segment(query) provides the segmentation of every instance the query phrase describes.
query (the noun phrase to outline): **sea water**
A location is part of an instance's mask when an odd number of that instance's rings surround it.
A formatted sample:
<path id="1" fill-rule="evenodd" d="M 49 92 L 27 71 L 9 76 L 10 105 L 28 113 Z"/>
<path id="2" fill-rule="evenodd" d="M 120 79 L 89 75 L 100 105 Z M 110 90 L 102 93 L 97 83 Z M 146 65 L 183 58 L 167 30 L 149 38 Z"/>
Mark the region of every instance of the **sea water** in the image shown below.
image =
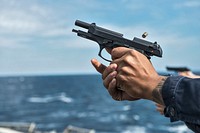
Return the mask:
<path id="1" fill-rule="evenodd" d="M 146 100 L 130 101 L 114 101 L 102 84 L 102 80 L 100 75 L 53 75 L 51 76 L 18 76 L 0 77 L 0 122 L 33 122 L 37 124 L 37 129 L 43 131 L 49 131 L 54 130 L 58 132 L 61 132 L 69 125 L 85 128 L 93 129 L 98 133 L 190 133 L 191 131 L 181 122 L 170 123 L 169 119 L 161 115 L 156 111 L 156 107 L 154 103 Z"/>

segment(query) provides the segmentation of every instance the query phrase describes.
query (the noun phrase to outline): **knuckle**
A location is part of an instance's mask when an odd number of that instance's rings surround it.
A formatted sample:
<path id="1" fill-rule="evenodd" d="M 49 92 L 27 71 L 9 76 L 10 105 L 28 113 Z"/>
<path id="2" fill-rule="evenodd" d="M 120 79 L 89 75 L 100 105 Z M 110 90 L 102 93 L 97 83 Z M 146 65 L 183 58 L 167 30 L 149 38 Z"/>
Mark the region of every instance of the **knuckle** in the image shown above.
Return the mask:
<path id="1" fill-rule="evenodd" d="M 118 70 L 118 74 L 119 78 L 122 78 L 122 74 L 126 73 L 127 69 L 126 71 L 126 66 L 122 66 L 124 67 L 120 67 Z"/>
<path id="2" fill-rule="evenodd" d="M 128 54 L 134 56 L 136 56 L 137 52 L 136 50 L 130 50 Z"/>
<path id="3" fill-rule="evenodd" d="M 130 56 L 126 56 L 123 61 L 125 64 L 131 63 L 130 62 Z"/>
<path id="4" fill-rule="evenodd" d="M 121 72 L 123 73 L 127 73 L 127 66 L 126 68 L 125 66 L 121 68 Z"/>
<path id="5" fill-rule="evenodd" d="M 125 80 L 124 76 L 120 74 L 118 74 L 116 78 L 118 82 L 119 81 L 121 83 L 123 83 Z"/>
<path id="6" fill-rule="evenodd" d="M 111 52 L 111 55 L 114 56 L 117 50 L 116 48 L 113 48 Z"/>
<path id="7" fill-rule="evenodd" d="M 122 61 L 126 64 L 131 64 L 129 63 L 134 62 L 132 61 L 135 56 L 136 58 L 136 51 L 134 50 L 129 50 L 126 55 L 125 57 L 124 55 L 124 60 Z"/>

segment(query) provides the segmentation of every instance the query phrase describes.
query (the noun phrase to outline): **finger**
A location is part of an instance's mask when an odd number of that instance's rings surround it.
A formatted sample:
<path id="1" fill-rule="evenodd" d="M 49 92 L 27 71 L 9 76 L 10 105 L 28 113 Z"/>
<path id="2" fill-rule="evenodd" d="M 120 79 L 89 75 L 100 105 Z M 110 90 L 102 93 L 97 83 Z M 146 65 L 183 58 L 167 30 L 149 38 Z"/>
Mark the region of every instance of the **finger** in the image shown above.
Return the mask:
<path id="1" fill-rule="evenodd" d="M 110 82 L 108 86 L 109 91 L 110 90 L 116 88 L 116 85 L 117 83 L 115 78 L 113 78 Z"/>
<path id="2" fill-rule="evenodd" d="M 115 78 L 113 78 L 108 87 L 108 91 L 110 95 L 111 95 L 113 99 L 118 100 L 116 101 L 126 100 L 133 101 L 141 99 L 139 98 L 134 98 L 130 96 L 125 92 L 118 89 L 117 86 L 117 82 Z"/>
<path id="3" fill-rule="evenodd" d="M 157 108 L 156 110 L 162 115 L 164 115 L 164 111 L 161 109 Z"/>
<path id="4" fill-rule="evenodd" d="M 111 64 L 103 71 L 102 76 L 103 81 L 109 74 L 117 69 L 117 64 L 113 63 Z"/>
<path id="5" fill-rule="evenodd" d="M 110 82 L 108 89 L 107 89 L 109 93 L 112 97 L 114 100 L 121 101 L 122 99 L 122 91 L 117 89 L 116 85 L 117 83 L 117 82 L 115 78 Z"/>
<path id="6" fill-rule="evenodd" d="M 116 68 L 117 72 L 118 71 L 125 65 L 124 62 L 124 58 L 119 58 L 114 60 L 110 63 L 112 64 L 116 64 L 117 67 Z"/>
<path id="7" fill-rule="evenodd" d="M 166 106 L 156 103 L 155 105 L 160 108 L 164 108 Z"/>
<path id="8" fill-rule="evenodd" d="M 116 77 L 117 73 L 117 72 L 115 71 L 111 72 L 103 81 L 103 83 L 106 89 L 107 87 L 109 90 L 110 85 L 112 88 L 115 87 L 117 86 L 112 82 L 115 77 Z"/>
<path id="9" fill-rule="evenodd" d="M 126 54 L 126 52 L 132 50 L 132 49 L 124 47 L 115 47 L 117 48 L 113 48 L 111 52 L 112 60 L 118 59 L 119 58 Z"/>
<path id="10" fill-rule="evenodd" d="M 95 59 L 92 59 L 91 62 L 94 67 L 98 72 L 102 74 L 106 68 L 107 67 Z"/>
<path id="11" fill-rule="evenodd" d="M 157 108 L 156 111 L 157 111 L 162 115 L 165 113 L 161 110 Z"/>

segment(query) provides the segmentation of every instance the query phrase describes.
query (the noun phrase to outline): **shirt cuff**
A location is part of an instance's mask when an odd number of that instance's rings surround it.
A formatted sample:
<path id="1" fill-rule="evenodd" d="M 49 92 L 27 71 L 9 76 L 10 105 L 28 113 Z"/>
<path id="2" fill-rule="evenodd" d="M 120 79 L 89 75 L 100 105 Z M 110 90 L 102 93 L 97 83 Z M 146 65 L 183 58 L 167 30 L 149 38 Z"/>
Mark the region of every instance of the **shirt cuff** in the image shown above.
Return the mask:
<path id="1" fill-rule="evenodd" d="M 177 115 L 179 111 L 176 104 L 175 97 L 175 90 L 179 83 L 184 77 L 180 76 L 172 76 L 168 77 L 163 85 L 162 90 L 162 94 L 163 100 L 165 104 L 166 107 L 164 111 L 164 115 L 167 117 L 170 117 L 171 122 L 176 121 L 180 120 L 179 119 Z"/>

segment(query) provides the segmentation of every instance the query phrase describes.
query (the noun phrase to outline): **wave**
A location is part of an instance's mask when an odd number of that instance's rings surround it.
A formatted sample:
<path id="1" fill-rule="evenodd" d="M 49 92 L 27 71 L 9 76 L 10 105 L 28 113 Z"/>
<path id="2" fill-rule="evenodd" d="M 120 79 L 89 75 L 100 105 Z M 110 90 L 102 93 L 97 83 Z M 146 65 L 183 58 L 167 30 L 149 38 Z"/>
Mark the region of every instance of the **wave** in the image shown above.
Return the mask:
<path id="1" fill-rule="evenodd" d="M 169 126 L 168 131 L 178 133 L 192 133 L 192 131 L 185 125 L 177 125 L 179 126 L 170 127 Z"/>
<path id="2" fill-rule="evenodd" d="M 146 128 L 141 126 L 131 126 L 127 127 L 128 128 L 124 131 L 121 132 L 123 133 L 146 133 Z"/>
<path id="3" fill-rule="evenodd" d="M 65 93 L 59 93 L 61 94 L 51 96 L 49 95 L 42 97 L 32 97 L 28 98 L 28 101 L 34 103 L 47 103 L 51 102 L 60 101 L 65 103 L 69 103 L 73 102 L 73 99 L 69 97 L 67 97 Z"/>
<path id="4" fill-rule="evenodd" d="M 131 126 L 125 127 L 127 128 L 123 131 L 121 132 L 124 133 L 148 133 L 150 129 L 151 131 L 152 129 L 154 130 L 156 128 L 162 132 L 177 133 L 194 133 L 189 129 L 188 129 L 186 125 L 182 124 L 184 125 L 179 125 L 171 127 L 167 126 L 156 127 L 151 124 L 147 124 L 146 126 Z"/>

